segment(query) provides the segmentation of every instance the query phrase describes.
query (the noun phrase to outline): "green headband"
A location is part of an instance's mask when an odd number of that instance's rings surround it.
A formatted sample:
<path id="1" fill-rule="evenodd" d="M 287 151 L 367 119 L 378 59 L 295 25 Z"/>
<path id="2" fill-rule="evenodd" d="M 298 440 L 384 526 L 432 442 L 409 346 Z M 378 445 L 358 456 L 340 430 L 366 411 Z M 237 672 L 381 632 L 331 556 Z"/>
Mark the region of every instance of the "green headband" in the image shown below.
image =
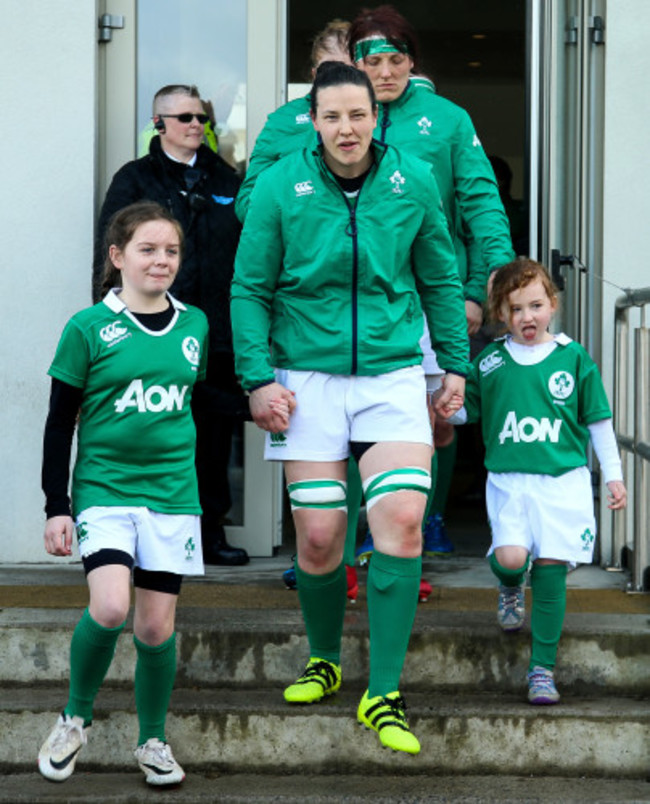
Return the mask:
<path id="1" fill-rule="evenodd" d="M 370 55 L 389 53 L 404 53 L 408 54 L 408 48 L 405 42 L 398 42 L 400 47 L 396 46 L 387 39 L 383 37 L 369 37 L 356 43 L 354 47 L 354 61 L 357 62 Z"/>

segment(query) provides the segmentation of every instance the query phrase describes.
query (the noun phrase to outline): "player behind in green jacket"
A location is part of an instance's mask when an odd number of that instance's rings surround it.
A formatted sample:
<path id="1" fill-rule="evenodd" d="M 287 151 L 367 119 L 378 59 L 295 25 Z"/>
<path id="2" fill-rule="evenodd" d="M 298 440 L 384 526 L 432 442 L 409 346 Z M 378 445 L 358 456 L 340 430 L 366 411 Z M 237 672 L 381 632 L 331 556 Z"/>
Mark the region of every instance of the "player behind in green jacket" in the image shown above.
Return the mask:
<path id="1" fill-rule="evenodd" d="M 438 404 L 441 415 L 449 415 L 462 401 L 468 349 L 462 293 L 452 242 L 429 164 L 372 140 L 377 115 L 373 91 L 365 73 L 342 63 L 326 63 L 318 69 L 312 91 L 312 120 L 323 144 L 301 150 L 262 172 L 255 186 L 239 246 L 232 289 L 232 320 L 237 372 L 250 395 L 251 414 L 266 434 L 265 458 L 283 461 L 297 537 L 297 587 L 309 642 L 309 661 L 303 674 L 283 692 L 287 703 L 313 703 L 338 690 L 341 683 L 341 642 L 346 600 L 346 573 L 342 558 L 346 527 L 346 470 L 350 454 L 358 460 L 370 523 L 377 542 L 367 581 L 370 634 L 370 678 L 357 712 L 359 721 L 379 733 L 381 743 L 396 750 L 418 754 L 421 745 L 408 726 L 399 683 L 415 612 L 421 571 L 421 523 L 430 482 L 431 439 L 420 341 L 424 310 L 440 365 L 447 372 Z M 284 400 L 286 407 L 281 416 L 276 403 Z"/>
<path id="2" fill-rule="evenodd" d="M 499 581 L 498 623 L 505 632 L 518 631 L 524 624 L 524 580 L 530 561 L 532 646 L 528 672 L 528 700 L 535 705 L 554 704 L 559 700 L 553 674 L 565 611 L 567 566 L 592 562 L 596 528 L 587 447 L 591 440 L 609 492 L 609 507 L 614 511 L 625 507 L 627 497 L 610 409 L 598 368 L 584 348 L 563 334 L 550 335 L 548 328 L 558 305 L 557 292 L 544 265 L 522 257 L 495 272 L 489 303 L 491 318 L 505 325 L 509 333 L 482 351 L 473 361 L 467 384 L 465 407 L 453 419 L 480 421 L 486 450 L 485 465 L 487 469 L 486 500 L 493 541 L 488 553 L 491 569 Z"/>
<path id="3" fill-rule="evenodd" d="M 243 223 L 247 214 L 251 193 L 260 174 L 279 159 L 290 154 L 303 147 L 309 142 L 316 142 L 316 136 L 310 119 L 310 95 L 308 94 L 283 104 L 269 115 L 263 129 L 257 137 L 249 162 L 245 177 L 238 192 L 235 202 L 235 211 L 239 220 Z M 310 57 L 311 78 L 313 79 L 317 68 L 323 61 L 338 61 L 350 64 L 347 43 L 349 23 L 338 18 L 328 23 L 323 30 L 316 34 L 313 41 Z"/>
<path id="4" fill-rule="evenodd" d="M 203 574 L 198 490 L 194 459 L 196 434 L 190 407 L 193 385 L 205 379 L 208 325 L 203 311 L 181 304 L 167 293 L 179 270 L 183 240 L 182 227 L 164 208 L 150 201 L 127 206 L 113 216 L 106 233 L 107 256 L 104 289 L 111 288 L 101 302 L 74 315 L 66 325 L 49 371 L 52 388 L 44 439 L 43 486 L 46 497 L 45 549 L 54 556 L 71 556 L 75 529 L 91 598 L 71 638 L 69 699 L 37 758 L 41 773 L 50 780 L 63 781 L 71 775 L 92 723 L 94 700 L 108 670 L 130 607 L 131 572 L 135 588 L 134 641 L 136 650 L 135 697 L 140 730 L 135 755 L 149 785 L 178 784 L 186 777 L 166 741 L 165 720 L 176 673 L 175 612 L 183 575 Z M 68 494 L 69 464 L 77 416 L 78 424 L 77 452 L 72 483 L 72 502 Z"/>

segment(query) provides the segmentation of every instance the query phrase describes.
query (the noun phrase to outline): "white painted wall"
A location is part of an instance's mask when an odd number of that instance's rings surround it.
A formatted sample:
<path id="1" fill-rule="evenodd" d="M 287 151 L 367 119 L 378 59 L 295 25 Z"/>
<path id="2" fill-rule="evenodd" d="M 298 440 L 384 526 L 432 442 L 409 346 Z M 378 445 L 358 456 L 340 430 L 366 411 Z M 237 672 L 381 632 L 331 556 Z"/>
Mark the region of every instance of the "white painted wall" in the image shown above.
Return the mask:
<path id="1" fill-rule="evenodd" d="M 2 250 L 0 254 L 0 297 L 3 301 L 0 346 L 0 455 L 1 563 L 44 561 L 47 556 L 42 545 L 43 497 L 40 488 L 41 441 L 49 387 L 46 373 L 62 328 L 69 315 L 89 304 L 95 172 L 95 115 L 96 9 L 94 0 L 0 0 L 0 116 L 2 123 L 0 218 Z"/>

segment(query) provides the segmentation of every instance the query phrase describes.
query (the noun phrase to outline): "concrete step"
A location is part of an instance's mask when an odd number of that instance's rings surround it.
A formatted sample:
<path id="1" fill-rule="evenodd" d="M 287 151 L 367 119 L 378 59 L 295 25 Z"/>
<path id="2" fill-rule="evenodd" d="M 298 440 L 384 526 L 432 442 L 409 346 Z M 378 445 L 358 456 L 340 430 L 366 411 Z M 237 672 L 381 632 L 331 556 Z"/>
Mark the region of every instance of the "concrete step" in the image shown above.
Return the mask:
<path id="1" fill-rule="evenodd" d="M 560 706 L 532 708 L 521 694 L 483 692 L 464 694 L 408 692 L 407 698 L 409 722 L 422 743 L 422 752 L 416 757 L 381 749 L 377 735 L 358 726 L 355 711 L 363 690 L 350 685 L 335 696 L 313 706 L 288 706 L 282 699 L 281 688 L 256 690 L 178 688 L 174 691 L 166 730 L 178 761 L 188 770 L 239 773 L 333 774 L 376 773 L 464 773 L 501 774 L 506 768 L 509 773 L 545 775 L 642 778 L 650 769 L 650 703 L 647 699 L 624 697 L 588 697 L 564 694 Z M 62 687 L 27 688 L 4 687 L 0 701 L 1 733 L 12 737 L 0 742 L 0 769 L 4 772 L 23 772 L 32 768 L 40 743 L 47 736 L 66 697 Z M 131 766 L 137 727 L 132 691 L 103 687 L 97 698 L 93 727 L 80 764 L 87 771 L 114 771 Z"/>
<path id="2" fill-rule="evenodd" d="M 178 686 L 254 687 L 289 684 L 304 665 L 309 650 L 299 608 L 231 609 L 180 606 L 177 620 Z M 404 691 L 450 690 L 471 692 L 477 689 L 510 692 L 521 691 L 530 654 L 530 634 L 527 626 L 517 634 L 503 634 L 497 626 L 494 611 L 442 611 L 427 604 L 419 607 L 401 682 Z M 650 695 L 650 619 L 644 614 L 568 613 L 559 650 L 556 680 L 560 690 L 577 694 L 620 695 Z M 64 683 L 68 676 L 70 635 L 80 615 L 80 609 L 7 608 L 0 610 L 0 684 L 29 685 Z M 368 674 L 368 624 L 365 604 L 361 601 L 348 607 L 344 630 L 342 663 L 345 682 L 362 685 Z M 135 652 L 128 630 L 121 636 L 107 682 L 132 684 Z M 285 598 L 296 599 L 287 591 Z"/>
<path id="3" fill-rule="evenodd" d="M 433 596 L 418 610 L 401 686 L 408 701 L 410 722 L 424 745 L 418 758 L 381 750 L 376 736 L 356 726 L 356 708 L 368 674 L 368 629 L 363 572 L 358 603 L 347 608 L 343 645 L 344 686 L 340 694 L 314 707 L 291 707 L 282 702 L 282 689 L 304 665 L 308 647 L 296 593 L 283 590 L 278 562 L 258 568 L 210 568 L 205 579 L 184 584 L 178 615 L 178 674 L 167 731 L 177 756 L 189 774 L 187 782 L 173 793 L 175 801 L 308 802 L 344 801 L 583 802 L 650 801 L 650 785 L 642 781 L 650 771 L 650 597 L 625 595 L 613 577 L 591 566 L 570 575 L 567 613 L 556 676 L 563 701 L 556 707 L 534 708 L 525 702 L 525 675 L 530 648 L 529 627 L 514 636 L 501 633 L 495 622 L 496 591 L 482 560 L 459 558 L 437 563 Z M 0 741 L 0 802 L 79 801 L 94 802 L 159 800 L 160 791 L 147 789 L 134 765 L 132 750 L 137 729 L 132 688 L 135 655 L 128 624 L 97 702 L 94 726 L 74 777 L 64 785 L 50 784 L 32 772 L 38 748 L 66 700 L 70 636 L 88 596 L 79 567 L 47 569 L 17 568 L 0 573 L 0 719 L 5 740 Z"/>
<path id="4" fill-rule="evenodd" d="M 174 804 L 259 804 L 337 804 L 348 804 L 420 804 L 425 801 L 432 804 L 456 802 L 464 804 L 559 804 L 639 804 L 650 800 L 650 784 L 642 780 L 579 779 L 554 776 L 546 778 L 526 776 L 470 776 L 379 774 L 285 776 L 281 775 L 190 773 L 182 786 L 166 792 L 146 787 L 141 772 L 89 773 L 78 769 L 73 777 L 62 785 L 52 784 L 33 772 L 4 776 L 0 788 L 0 804 L 52 804 L 57 801 L 84 804 L 160 804 L 161 797 L 173 799 Z"/>

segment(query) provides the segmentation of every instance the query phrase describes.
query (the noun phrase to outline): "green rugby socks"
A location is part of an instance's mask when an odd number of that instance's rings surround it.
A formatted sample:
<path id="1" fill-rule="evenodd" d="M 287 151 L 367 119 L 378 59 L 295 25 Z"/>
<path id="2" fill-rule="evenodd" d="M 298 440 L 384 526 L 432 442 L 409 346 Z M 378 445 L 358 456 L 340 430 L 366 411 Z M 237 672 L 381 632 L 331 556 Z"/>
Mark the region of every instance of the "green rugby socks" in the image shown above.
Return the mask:
<path id="1" fill-rule="evenodd" d="M 529 669 L 539 666 L 552 670 L 554 667 L 566 609 L 566 582 L 567 568 L 566 564 L 551 564 L 539 565 L 535 564 L 531 571 L 532 606 L 531 615 L 532 648 Z"/>
<path id="2" fill-rule="evenodd" d="M 310 574 L 303 571 L 296 560 L 295 565 L 298 592 L 310 648 L 310 656 L 325 659 L 339 666 L 344 617 L 347 601 L 347 580 L 345 566 L 342 562 L 336 569 L 323 575 Z"/>
<path id="3" fill-rule="evenodd" d="M 422 566 L 421 556 L 414 558 L 402 558 L 381 553 L 375 549 L 369 565 L 367 587 L 370 634 L 370 672 L 368 697 L 383 696 L 399 689 L 399 683 L 417 606 Z"/>
<path id="4" fill-rule="evenodd" d="M 492 571 L 502 585 L 508 587 L 522 586 L 529 563 L 529 558 L 527 558 L 525 563 L 522 567 L 515 569 L 509 569 L 502 566 L 498 561 L 494 552 L 490 554 L 488 561 Z"/>
<path id="5" fill-rule="evenodd" d="M 70 674 L 68 702 L 64 710 L 67 715 L 82 717 L 86 722 L 90 722 L 92 718 L 94 700 L 110 666 L 115 652 L 115 646 L 125 624 L 112 628 L 105 628 L 94 620 L 86 608 L 74 631 L 70 647 Z"/>
<path id="6" fill-rule="evenodd" d="M 135 695 L 139 726 L 138 746 L 155 736 L 165 743 L 165 722 L 176 673 L 176 636 L 174 632 L 165 642 L 156 646 L 150 646 L 133 637 L 137 653 L 135 677 Z"/>

